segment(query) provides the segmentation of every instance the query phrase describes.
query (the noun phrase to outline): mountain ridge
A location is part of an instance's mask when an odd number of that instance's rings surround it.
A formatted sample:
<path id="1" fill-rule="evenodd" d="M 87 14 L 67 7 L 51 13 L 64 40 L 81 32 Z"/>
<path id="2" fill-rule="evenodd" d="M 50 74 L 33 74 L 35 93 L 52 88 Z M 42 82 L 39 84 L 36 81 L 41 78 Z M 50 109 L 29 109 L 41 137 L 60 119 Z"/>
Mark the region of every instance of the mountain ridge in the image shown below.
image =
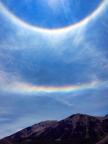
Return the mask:
<path id="1" fill-rule="evenodd" d="M 79 114 L 79 113 L 70 116 L 62 120 L 58 121 L 44 121 L 26 128 L 12 135 L 0 140 L 0 144 L 108 144 L 108 116 L 100 117 L 87 115 L 85 114 Z"/>

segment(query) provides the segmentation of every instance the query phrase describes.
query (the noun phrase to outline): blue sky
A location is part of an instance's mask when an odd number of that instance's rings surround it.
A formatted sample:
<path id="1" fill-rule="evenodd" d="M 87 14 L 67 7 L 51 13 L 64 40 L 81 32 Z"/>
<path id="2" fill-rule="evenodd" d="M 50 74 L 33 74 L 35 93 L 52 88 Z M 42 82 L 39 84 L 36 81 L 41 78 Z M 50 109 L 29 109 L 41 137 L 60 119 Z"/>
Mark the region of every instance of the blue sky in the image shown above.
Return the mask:
<path id="1" fill-rule="evenodd" d="M 104 115 L 108 113 L 108 41 L 108 20 L 107 16 L 108 10 L 106 0 L 102 2 L 98 0 L 91 2 L 84 0 L 83 5 L 80 0 L 77 1 L 78 8 L 72 9 L 71 5 L 76 2 L 73 0 L 68 0 L 68 2 L 61 0 L 62 4 L 56 0 L 50 0 L 46 2 L 45 0 L 35 2 L 36 6 L 35 8 L 32 0 L 20 1 L 15 5 L 15 0 L 1 0 L 0 4 L 0 79 L 0 137 L 3 137 L 13 133 L 23 128 L 31 125 L 40 121 L 51 119 L 61 119 L 69 115 L 76 113 L 85 113 L 95 115 Z M 53 28 L 58 28 L 75 24 L 82 21 L 78 26 L 69 28 L 62 31 L 50 30 Z M 30 12 L 32 8 L 37 10 L 38 18 L 34 19 L 34 17 Z M 43 86 L 47 86 L 41 92 L 33 89 L 39 88 Z M 66 91 L 66 86 L 71 86 L 74 88 L 70 91 Z M 19 5 L 25 5 L 27 12 Z M 61 17 L 63 21 L 60 21 L 55 17 Z M 63 12 L 64 10 L 68 18 L 66 22 L 66 17 Z M 47 92 L 47 88 L 52 88 L 50 92 Z M 83 22 L 83 20 L 87 19 L 90 14 L 89 20 Z M 62 87 L 63 91 L 60 93 L 59 88 Z M 44 17 L 40 14 L 46 12 Z M 83 9 L 80 14 L 79 9 Z M 44 10 L 40 8 L 44 6 Z M 77 18 L 74 14 L 78 14 Z M 7 5 L 9 10 L 7 12 Z M 48 32 L 45 28 L 49 29 Z M 56 88 L 56 93 L 54 90 Z M 59 12 L 56 10 L 59 9 Z M 5 5 L 1 5 L 1 3 Z M 21 22 L 19 22 L 19 18 Z"/>
<path id="2" fill-rule="evenodd" d="M 18 16 L 25 21 L 33 25 L 35 25 L 48 28 L 57 28 L 66 26 L 77 22 L 81 20 L 95 10 L 95 9 L 101 2 L 101 0 L 94 0 L 93 2 L 91 1 L 83 0 L 83 2 L 81 2 L 81 0 L 43 0 L 35 0 L 37 1 L 31 0 L 19 0 L 17 3 L 16 0 L 1 0 L 1 2 L 5 4 L 8 8 L 10 10 L 16 15 Z"/>

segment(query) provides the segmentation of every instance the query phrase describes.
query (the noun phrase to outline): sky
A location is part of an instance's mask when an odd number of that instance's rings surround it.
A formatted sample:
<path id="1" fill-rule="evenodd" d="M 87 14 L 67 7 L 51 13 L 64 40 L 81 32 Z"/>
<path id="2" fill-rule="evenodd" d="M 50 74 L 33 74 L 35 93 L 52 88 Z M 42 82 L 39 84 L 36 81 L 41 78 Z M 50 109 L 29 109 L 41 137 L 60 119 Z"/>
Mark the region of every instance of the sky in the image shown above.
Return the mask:
<path id="1" fill-rule="evenodd" d="M 108 0 L 94 0 L 89 2 L 88 0 L 21 0 L 17 1 L 13 0 L 0 0 L 0 138 L 4 137 L 20 130 L 35 123 L 46 120 L 59 120 L 75 113 L 86 113 L 86 114 L 103 116 L 108 114 L 108 24 L 108 19 L 107 15 L 108 11 Z"/>

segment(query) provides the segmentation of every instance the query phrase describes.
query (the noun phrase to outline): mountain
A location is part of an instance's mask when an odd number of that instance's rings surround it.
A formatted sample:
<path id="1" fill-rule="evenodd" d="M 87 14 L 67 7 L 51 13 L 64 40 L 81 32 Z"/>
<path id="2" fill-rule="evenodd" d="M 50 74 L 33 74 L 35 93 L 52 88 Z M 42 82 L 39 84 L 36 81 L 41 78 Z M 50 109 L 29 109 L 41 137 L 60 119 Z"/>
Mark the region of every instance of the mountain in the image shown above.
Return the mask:
<path id="1" fill-rule="evenodd" d="M 108 115 L 104 117 L 97 117 L 81 114 L 75 114 L 63 120 L 59 121 L 47 121 L 36 124 L 23 130 L 16 133 L 10 136 L 0 140 L 0 144 L 108 144 Z"/>
<path id="2" fill-rule="evenodd" d="M 108 144 L 108 134 L 106 137 L 101 140 L 97 143 L 95 144 Z"/>

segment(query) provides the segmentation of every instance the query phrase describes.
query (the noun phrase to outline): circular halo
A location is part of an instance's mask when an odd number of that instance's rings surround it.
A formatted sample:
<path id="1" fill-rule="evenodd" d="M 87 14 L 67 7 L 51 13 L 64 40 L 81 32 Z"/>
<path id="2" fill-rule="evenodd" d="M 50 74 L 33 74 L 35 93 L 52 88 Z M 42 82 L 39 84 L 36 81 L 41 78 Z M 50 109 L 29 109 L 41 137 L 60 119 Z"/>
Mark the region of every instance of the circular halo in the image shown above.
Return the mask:
<path id="1" fill-rule="evenodd" d="M 94 12 L 101 3 L 101 1 L 99 0 L 94 0 L 94 2 L 83 0 L 83 3 L 82 0 L 35 0 L 19 0 L 17 3 L 16 0 L 1 0 L 1 4 L 2 2 L 6 8 L 17 17 L 26 23 L 27 23 L 30 25 L 36 26 L 49 29 L 54 29 L 67 27 L 67 26 L 75 24 L 84 19 L 89 15 Z"/>
<path id="2" fill-rule="evenodd" d="M 31 25 L 27 23 L 24 21 L 23 21 L 16 16 L 8 10 L 9 9 L 4 6 L 6 5 L 2 5 L 4 4 L 0 2 L 0 8 L 2 13 L 3 13 L 15 23 L 18 25 L 19 25 L 25 28 L 29 29 L 33 31 L 41 32 L 50 33 L 57 33 L 55 34 L 63 32 L 67 31 L 66 32 L 79 27 L 85 25 L 87 23 L 96 16 L 104 9 L 106 0 L 105 0 L 102 2 L 101 3 L 93 13 L 84 19 L 79 22 L 72 25 L 67 26 L 63 28 L 58 28 L 52 29 L 44 28 L 36 26 Z"/>

